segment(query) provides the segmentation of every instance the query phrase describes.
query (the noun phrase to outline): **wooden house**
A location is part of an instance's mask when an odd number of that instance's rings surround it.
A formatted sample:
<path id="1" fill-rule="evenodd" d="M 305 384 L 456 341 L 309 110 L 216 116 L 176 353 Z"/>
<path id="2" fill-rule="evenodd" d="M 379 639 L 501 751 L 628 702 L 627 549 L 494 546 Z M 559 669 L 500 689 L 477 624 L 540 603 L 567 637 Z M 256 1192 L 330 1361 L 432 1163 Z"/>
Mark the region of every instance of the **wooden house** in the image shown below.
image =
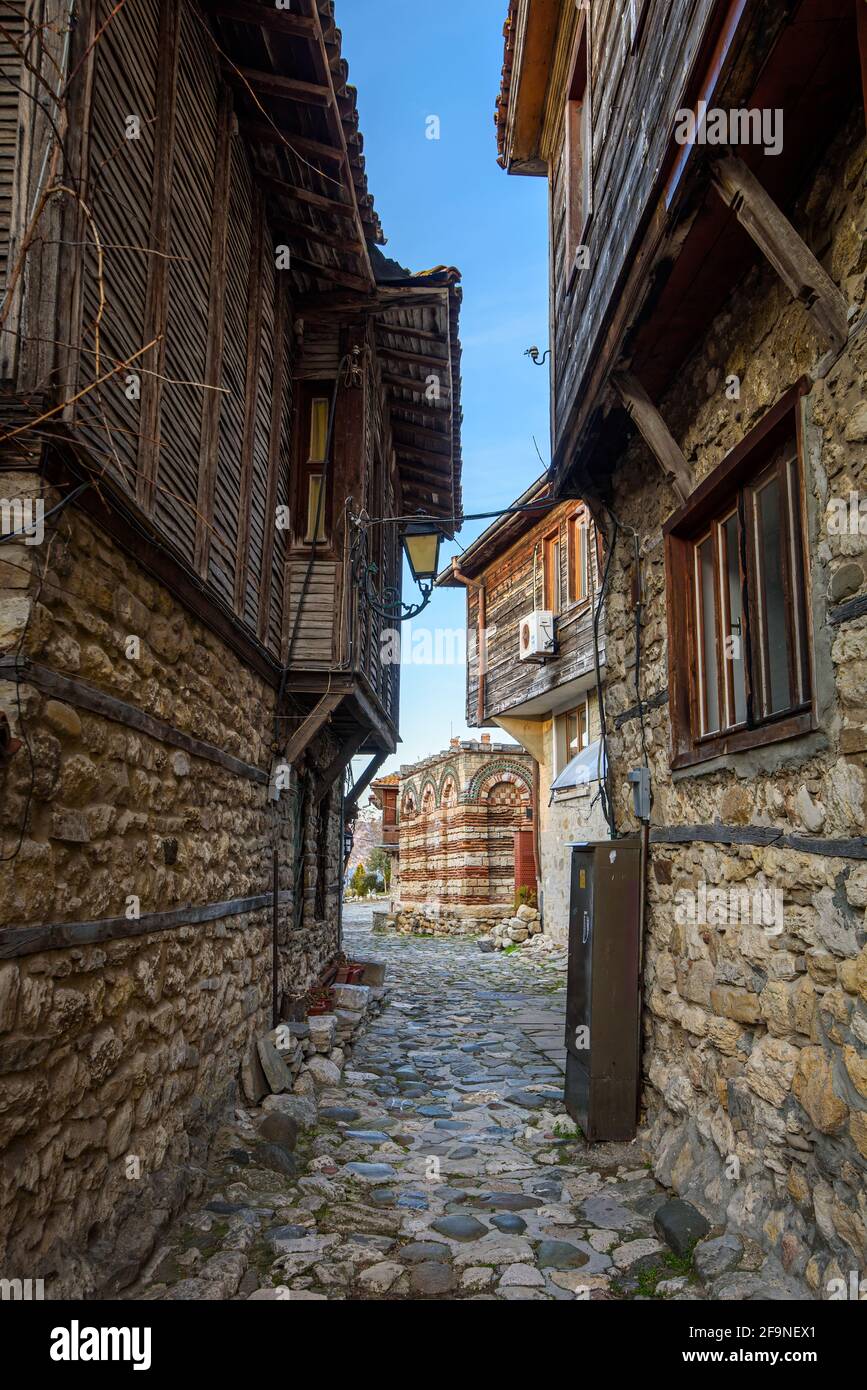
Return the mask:
<path id="1" fill-rule="evenodd" d="M 595 522 L 582 499 L 556 500 L 546 477 L 540 478 L 458 556 L 437 580 L 441 586 L 467 588 L 467 722 L 474 727 L 500 726 L 529 752 L 536 762 L 536 894 L 546 934 L 563 944 L 567 938 L 571 840 L 603 838 L 608 831 L 600 803 L 605 779 L 599 737 L 598 697 L 606 671 L 605 633 L 599 595 L 603 565 Z"/>
<path id="2" fill-rule="evenodd" d="M 867 5 L 846 0 L 632 0 L 628 3 L 512 0 L 507 12 L 503 77 L 496 113 L 500 163 L 511 173 L 548 178 L 550 196 L 551 403 L 554 495 L 585 497 L 612 559 L 604 598 L 607 659 L 603 727 L 612 793 L 612 835 L 643 829 L 646 851 L 644 896 L 645 1096 L 657 1175 L 707 1212 L 757 1240 L 790 1278 L 822 1298 L 829 1274 L 864 1248 L 845 1214 L 865 1204 L 867 1088 L 850 1080 L 865 1055 L 864 997 L 855 984 L 865 959 L 862 889 L 867 776 L 864 677 L 867 565 L 859 507 L 867 485 L 865 351 Z M 651 809 L 638 815 L 629 772 L 650 775 Z"/>
<path id="3" fill-rule="evenodd" d="M 3 1167 L 0 1224 L 8 1269 L 38 1247 L 61 1293 L 115 1287 L 132 1265 L 109 1254 L 172 1173 L 174 1204 L 239 1068 L 251 1101 L 262 1083 L 252 1042 L 278 1017 L 293 1016 L 339 949 L 343 820 L 398 739 L 399 667 L 380 658 L 389 594 L 401 588 L 400 517 L 421 510 L 450 526 L 460 507 L 459 273 L 444 267 L 415 276 L 381 253 L 384 237 L 367 183 L 358 112 L 331 0 L 299 0 L 289 8 L 246 0 L 98 0 L 77 8 L 60 0 L 9 0 L 0 29 L 0 276 L 0 489 L 7 540 L 0 554 L 0 732 L 3 865 L 0 880 L 0 966 L 14 991 L 75 973 L 79 1002 L 64 1022 L 45 987 L 36 1013 L 3 1015 L 4 1050 L 23 1079 L 19 1107 L 0 1129 L 0 1147 L 13 1141 L 41 1171 L 26 1189 Z M 82 1087 L 38 1083 L 73 1050 L 85 1056 L 100 1029 L 124 1036 L 123 1047 Z M 64 1156 L 75 1110 L 98 1084 L 103 1098 L 91 1142 Z M 157 1035 L 166 1082 L 156 1095 L 144 1080 Z M 130 1148 L 141 1157 L 143 1180 L 133 1191 L 119 1157 Z M 75 1263 L 82 1233 L 98 1233 L 99 1258 Z M 368 757 L 366 774 L 343 791 L 353 755 Z M 159 981 L 128 1006 L 144 976 Z M 75 1176 L 76 1211 L 65 1197 Z"/>

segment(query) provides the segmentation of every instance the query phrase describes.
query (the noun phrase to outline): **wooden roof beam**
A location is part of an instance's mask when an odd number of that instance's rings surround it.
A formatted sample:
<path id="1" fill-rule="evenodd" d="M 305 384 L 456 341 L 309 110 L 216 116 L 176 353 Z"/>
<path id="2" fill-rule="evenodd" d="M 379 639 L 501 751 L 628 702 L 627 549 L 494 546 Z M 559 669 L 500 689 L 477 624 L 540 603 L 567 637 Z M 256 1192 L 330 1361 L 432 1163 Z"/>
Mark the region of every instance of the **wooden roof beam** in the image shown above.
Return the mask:
<path id="1" fill-rule="evenodd" d="M 378 326 L 378 331 L 398 336 L 409 337 L 424 341 L 443 343 L 446 333 L 395 325 L 384 322 L 380 319 Z"/>
<path id="2" fill-rule="evenodd" d="M 427 384 L 425 380 L 383 371 L 382 376 L 383 383 L 393 388 L 410 391 L 426 398 Z M 443 395 L 449 394 L 450 389 L 448 381 L 448 363 L 441 364 L 445 369 L 440 385 L 440 390 Z M 446 404 L 435 400 L 430 400 L 422 409 L 435 410 L 439 404 Z"/>
<path id="3" fill-rule="evenodd" d="M 797 232 L 752 172 L 737 155 L 728 154 L 715 161 L 712 170 L 715 186 L 722 199 L 735 213 L 738 220 L 794 296 L 805 305 L 833 347 L 839 350 L 848 340 L 848 305 L 846 299 Z"/>
<path id="4" fill-rule="evenodd" d="M 681 502 L 685 502 L 693 488 L 694 482 L 691 468 L 656 407 L 650 399 L 641 383 L 626 371 L 613 374 L 612 381 L 620 396 L 625 408 L 676 492 Z"/>
<path id="5" fill-rule="evenodd" d="M 331 87 L 311 83 L 262 70 L 238 67 L 225 61 L 222 66 L 224 73 L 228 79 L 275 97 L 324 108 L 328 108 L 332 105 L 333 95 Z"/>
<path id="6" fill-rule="evenodd" d="M 286 9 L 270 8 L 244 0 L 218 0 L 212 8 L 214 13 L 221 19 L 255 25 L 287 37 L 299 37 L 313 39 L 315 27 L 312 18 L 292 12 Z"/>
<path id="7" fill-rule="evenodd" d="M 261 184 L 277 194 L 302 204 L 316 208 L 321 211 L 353 220 L 353 210 L 351 206 L 303 188 L 256 168 L 256 177 Z"/>
<path id="8" fill-rule="evenodd" d="M 367 281 L 372 289 L 376 284 L 371 262 L 349 155 L 346 136 L 338 106 L 333 74 L 326 45 L 321 19 L 316 0 L 306 0 L 315 29 L 313 40 L 314 51 L 318 51 L 323 78 L 327 81 L 331 99 L 327 111 L 327 118 L 337 145 L 343 155 L 343 166 L 351 195 L 354 221 L 359 239 Z"/>
<path id="9" fill-rule="evenodd" d="M 249 139 L 310 158 L 324 160 L 339 165 L 343 163 L 343 156 L 341 151 L 324 142 L 270 125 L 265 122 L 250 121 L 242 119 L 238 122 L 241 133 Z"/>
<path id="10" fill-rule="evenodd" d="M 446 432 L 431 429 L 426 426 L 414 424 L 396 415 L 394 405 L 412 408 L 410 403 L 395 402 L 392 409 L 392 429 L 414 434 L 419 436 L 428 443 L 439 443 L 446 446 L 444 452 L 451 454 L 451 431 Z M 402 444 L 409 448 L 415 448 L 410 440 L 399 441 L 398 436 L 395 434 L 395 445 L 397 449 Z"/>
<path id="11" fill-rule="evenodd" d="M 378 340 L 377 347 L 380 355 L 399 364 L 404 362 L 420 366 L 449 369 L 449 362 L 448 358 L 426 354 L 421 354 L 399 348 L 392 348 Z"/>

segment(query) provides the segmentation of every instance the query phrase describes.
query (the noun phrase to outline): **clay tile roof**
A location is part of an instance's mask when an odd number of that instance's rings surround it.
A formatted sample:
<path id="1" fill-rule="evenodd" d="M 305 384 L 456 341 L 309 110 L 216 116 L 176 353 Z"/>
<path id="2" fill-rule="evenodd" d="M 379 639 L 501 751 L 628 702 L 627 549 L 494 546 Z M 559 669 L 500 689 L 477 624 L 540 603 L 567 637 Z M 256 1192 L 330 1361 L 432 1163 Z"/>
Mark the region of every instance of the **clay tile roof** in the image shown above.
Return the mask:
<path id="1" fill-rule="evenodd" d="M 509 0 L 509 6 L 503 30 L 504 40 L 504 56 L 501 77 L 500 91 L 497 97 L 494 119 L 497 132 L 498 162 L 505 165 L 506 134 L 513 68 L 518 0 Z"/>
<path id="2" fill-rule="evenodd" d="M 373 788 L 384 786 L 398 785 L 401 779 L 398 773 L 392 773 L 376 780 L 371 784 Z"/>

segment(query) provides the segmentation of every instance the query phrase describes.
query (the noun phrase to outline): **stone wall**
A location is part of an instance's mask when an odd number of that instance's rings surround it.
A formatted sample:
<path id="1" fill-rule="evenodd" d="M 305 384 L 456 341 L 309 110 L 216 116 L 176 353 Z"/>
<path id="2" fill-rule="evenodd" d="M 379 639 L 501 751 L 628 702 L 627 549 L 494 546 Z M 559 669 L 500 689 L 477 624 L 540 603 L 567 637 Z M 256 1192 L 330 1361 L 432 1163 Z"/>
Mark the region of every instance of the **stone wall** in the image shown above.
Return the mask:
<path id="1" fill-rule="evenodd" d="M 298 777 L 279 804 L 267 796 L 275 692 L 72 506 L 49 523 L 41 546 L 4 546 L 0 568 L 0 648 L 103 691 L 240 761 L 237 767 L 185 751 L 163 738 L 48 693 L 26 675 L 0 684 L 0 703 L 21 746 L 0 773 L 3 869 L 0 873 L 0 953 L 10 956 L 0 966 L 0 1271 L 7 1277 L 45 1277 L 51 1296 L 118 1290 L 133 1277 L 163 1221 L 194 1191 L 212 1129 L 232 1094 L 242 1055 L 271 1021 L 272 852 L 279 853 L 281 996 L 300 998 L 336 952 L 340 841 L 338 797 L 322 816 Z M 104 922 L 115 920 L 108 940 L 86 928 L 81 944 L 67 944 L 63 924 Z M 20 929 L 50 923 L 58 926 L 52 941 L 32 951 Z M 328 764 L 335 746 L 326 734 L 308 753 L 311 770 Z M 214 919 L 177 924 L 178 912 L 215 903 Z M 7 475 L 3 487 L 35 492 L 39 479 Z"/>
<path id="2" fill-rule="evenodd" d="M 543 737 L 543 757 L 539 766 L 539 800 L 542 909 L 545 935 L 560 945 L 568 944 L 569 907 L 571 888 L 571 842 L 578 840 L 596 841 L 608 838 L 608 828 L 598 797 L 599 783 L 594 782 L 555 794 L 552 801 L 550 788 L 556 772 L 553 752 L 554 730 L 553 721 L 548 721 Z M 588 700 L 589 723 L 588 738 L 591 743 L 600 736 L 598 705 L 594 692 Z"/>
<path id="3" fill-rule="evenodd" d="M 642 697 L 664 696 L 645 718 L 654 794 L 652 827 L 733 826 L 757 840 L 771 832 L 856 843 L 846 854 L 756 843 L 651 843 L 647 890 L 644 1056 L 647 1106 L 657 1175 L 719 1222 L 727 1220 L 751 1235 L 819 1293 L 842 1272 L 864 1268 L 867 1257 L 867 934 L 867 867 L 863 860 L 867 735 L 867 617 L 854 615 L 829 622 L 829 607 L 867 591 L 865 535 L 837 535 L 827 523 L 832 498 L 867 497 L 867 408 L 863 399 L 867 341 L 862 331 L 829 367 L 827 358 L 806 396 L 805 458 L 819 732 L 682 773 L 670 770 L 665 580 L 661 526 L 674 506 L 669 486 L 638 442 L 618 464 L 611 508 L 641 535 L 646 603 L 642 659 Z M 659 409 L 701 480 L 802 374 L 812 374 L 826 350 L 813 322 L 767 266 L 760 263 L 731 298 Z M 867 153 L 860 116 L 840 137 L 794 219 L 850 302 L 864 308 L 867 229 L 864 188 Z M 607 611 L 609 745 L 620 832 L 635 828 L 626 772 L 641 761 L 638 719 L 614 727 L 616 716 L 635 704 L 631 539 L 620 536 Z M 766 888 L 782 917 L 723 926 L 684 914 L 682 890 L 694 892 Z M 740 377 L 740 399 L 728 400 L 723 387 L 731 373 Z"/>

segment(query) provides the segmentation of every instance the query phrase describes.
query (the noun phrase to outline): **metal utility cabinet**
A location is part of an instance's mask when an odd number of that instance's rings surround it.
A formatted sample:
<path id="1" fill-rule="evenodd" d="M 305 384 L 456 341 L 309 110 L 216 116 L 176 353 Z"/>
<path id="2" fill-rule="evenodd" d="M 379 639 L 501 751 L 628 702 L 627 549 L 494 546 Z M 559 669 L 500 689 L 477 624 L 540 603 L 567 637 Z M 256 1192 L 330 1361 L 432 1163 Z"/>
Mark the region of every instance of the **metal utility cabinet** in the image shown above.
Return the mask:
<path id="1" fill-rule="evenodd" d="M 567 984 L 565 1105 L 569 1113 L 590 1141 L 631 1140 L 636 1133 L 639 1085 L 641 919 L 643 862 L 641 837 L 572 845 L 568 980 Z"/>

